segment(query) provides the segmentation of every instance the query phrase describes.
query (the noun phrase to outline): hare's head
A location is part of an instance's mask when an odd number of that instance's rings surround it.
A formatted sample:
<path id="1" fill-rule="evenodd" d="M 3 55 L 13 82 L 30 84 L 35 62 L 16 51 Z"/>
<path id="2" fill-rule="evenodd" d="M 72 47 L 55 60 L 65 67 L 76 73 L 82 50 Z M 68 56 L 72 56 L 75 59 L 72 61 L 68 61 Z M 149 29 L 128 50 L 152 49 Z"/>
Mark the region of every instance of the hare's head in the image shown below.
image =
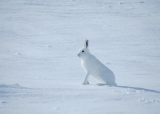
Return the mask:
<path id="1" fill-rule="evenodd" d="M 81 49 L 80 50 L 78 54 L 78 57 L 82 59 L 85 58 L 87 58 L 90 54 L 89 50 L 88 49 L 88 40 L 85 40 L 84 45 L 85 46 Z"/>

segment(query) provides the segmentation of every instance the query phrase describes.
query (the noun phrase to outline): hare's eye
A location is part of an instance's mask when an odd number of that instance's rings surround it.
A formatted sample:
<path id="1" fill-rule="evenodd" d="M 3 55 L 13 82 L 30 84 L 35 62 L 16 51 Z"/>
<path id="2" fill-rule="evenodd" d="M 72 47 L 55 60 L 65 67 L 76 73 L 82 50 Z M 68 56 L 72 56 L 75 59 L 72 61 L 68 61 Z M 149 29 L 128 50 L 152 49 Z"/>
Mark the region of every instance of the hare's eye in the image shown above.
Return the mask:
<path id="1" fill-rule="evenodd" d="M 84 50 L 81 51 L 84 52 Z"/>

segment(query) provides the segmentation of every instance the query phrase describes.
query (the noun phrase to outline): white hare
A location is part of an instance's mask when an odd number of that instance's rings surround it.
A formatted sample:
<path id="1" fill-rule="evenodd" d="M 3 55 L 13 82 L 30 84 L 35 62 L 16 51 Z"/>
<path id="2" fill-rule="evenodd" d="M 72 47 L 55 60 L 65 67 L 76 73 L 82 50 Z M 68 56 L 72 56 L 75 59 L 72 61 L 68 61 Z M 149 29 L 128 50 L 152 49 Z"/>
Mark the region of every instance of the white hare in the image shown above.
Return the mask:
<path id="1" fill-rule="evenodd" d="M 87 73 L 84 81 L 82 84 L 89 84 L 88 79 L 89 75 L 91 76 L 98 81 L 101 82 L 102 86 L 103 84 L 117 86 L 117 84 L 115 82 L 115 77 L 113 72 L 104 65 L 93 55 L 89 52 L 88 47 L 88 40 L 85 40 L 84 47 L 79 51 L 78 56 L 80 59 L 81 57 L 81 65 L 82 67 L 86 72 Z"/>

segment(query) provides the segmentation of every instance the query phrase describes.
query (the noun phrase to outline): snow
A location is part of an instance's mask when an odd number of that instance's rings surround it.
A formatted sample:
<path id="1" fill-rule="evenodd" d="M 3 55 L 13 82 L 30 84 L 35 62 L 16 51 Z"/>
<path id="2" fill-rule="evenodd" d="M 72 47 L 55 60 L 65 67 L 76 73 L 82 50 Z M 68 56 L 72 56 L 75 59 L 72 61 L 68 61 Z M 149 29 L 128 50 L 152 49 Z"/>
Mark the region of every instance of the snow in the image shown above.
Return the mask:
<path id="1" fill-rule="evenodd" d="M 116 0 L 45 0 L 6 0 L 4 1 L 0 1 L 0 114 L 37 114 L 97 114 L 143 114 L 160 114 L 160 69 L 160 16 L 160 0 L 136 0 L 132 1 L 128 0 L 124 0 L 120 1 Z M 103 63 L 114 72 L 116 79 L 117 87 L 107 86 L 96 86 L 98 82 L 90 77 L 89 80 L 91 84 L 89 85 L 81 85 L 85 77 L 85 73 L 80 64 L 80 60 L 77 55 L 78 51 L 83 45 L 85 39 L 89 39 L 89 46 L 90 52 L 94 55 Z"/>

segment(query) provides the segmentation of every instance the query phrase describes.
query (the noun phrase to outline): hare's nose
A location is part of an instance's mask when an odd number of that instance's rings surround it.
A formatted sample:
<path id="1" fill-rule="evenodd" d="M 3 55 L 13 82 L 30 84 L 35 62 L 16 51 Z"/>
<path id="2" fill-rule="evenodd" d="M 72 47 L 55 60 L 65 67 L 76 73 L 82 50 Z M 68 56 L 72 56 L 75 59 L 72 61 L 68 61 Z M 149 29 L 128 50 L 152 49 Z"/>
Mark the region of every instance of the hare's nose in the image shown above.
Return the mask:
<path id="1" fill-rule="evenodd" d="M 76 55 L 79 56 L 79 54 Z"/>

